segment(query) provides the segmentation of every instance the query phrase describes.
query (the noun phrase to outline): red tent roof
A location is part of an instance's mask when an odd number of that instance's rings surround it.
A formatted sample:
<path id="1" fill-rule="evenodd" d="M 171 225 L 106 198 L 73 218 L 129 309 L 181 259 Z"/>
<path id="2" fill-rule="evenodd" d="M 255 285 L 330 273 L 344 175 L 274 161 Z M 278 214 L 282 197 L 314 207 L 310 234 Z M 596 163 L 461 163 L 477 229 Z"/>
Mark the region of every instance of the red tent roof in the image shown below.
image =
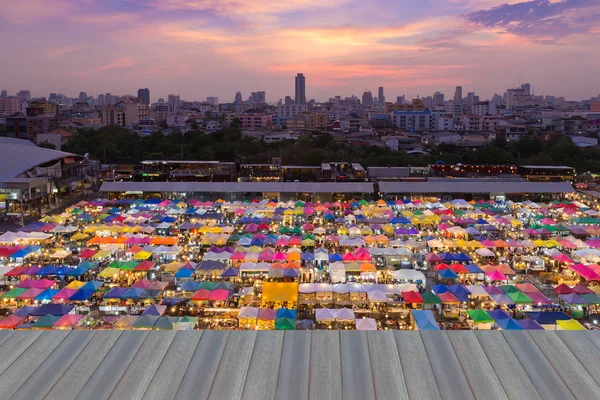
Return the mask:
<path id="1" fill-rule="evenodd" d="M 424 301 L 420 293 L 415 291 L 406 291 L 408 292 L 403 292 L 401 293 L 403 297 L 405 302 L 410 303 L 423 303 Z"/>

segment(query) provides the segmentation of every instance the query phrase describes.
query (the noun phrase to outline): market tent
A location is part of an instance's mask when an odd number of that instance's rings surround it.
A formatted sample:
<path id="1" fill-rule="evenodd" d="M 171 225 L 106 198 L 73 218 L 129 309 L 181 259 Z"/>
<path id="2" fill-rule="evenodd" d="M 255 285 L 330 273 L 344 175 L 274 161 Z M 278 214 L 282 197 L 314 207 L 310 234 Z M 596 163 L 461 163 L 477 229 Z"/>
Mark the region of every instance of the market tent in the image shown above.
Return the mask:
<path id="1" fill-rule="evenodd" d="M 175 322 L 179 322 L 178 317 L 168 316 L 160 316 L 152 328 L 154 330 L 171 330 L 173 329 L 173 325 Z"/>
<path id="2" fill-rule="evenodd" d="M 500 309 L 496 309 L 488 312 L 488 313 L 495 321 L 498 326 L 503 330 L 523 330 L 524 328 L 520 325 L 504 311 Z"/>
<path id="3" fill-rule="evenodd" d="M 556 324 L 557 321 L 562 320 L 568 320 L 573 319 L 563 312 L 551 311 L 547 311 L 545 312 L 524 312 L 527 316 L 542 325 L 547 325 Z"/>
<path id="4" fill-rule="evenodd" d="M 403 298 L 406 303 L 422 303 L 424 302 L 423 298 L 419 292 L 413 291 L 409 291 L 405 292 L 402 292 L 401 294 Z"/>
<path id="5" fill-rule="evenodd" d="M 18 316 L 12 314 L 0 320 L 0 329 L 13 329 L 23 322 L 24 320 L 25 322 L 26 317 L 22 316 Z"/>
<path id="6" fill-rule="evenodd" d="M 539 323 L 534 320 L 530 318 L 524 318 L 526 319 L 517 320 L 517 323 L 525 330 L 544 330 L 544 329 Z"/>
<path id="7" fill-rule="evenodd" d="M 573 319 L 569 320 L 557 320 L 556 323 L 560 329 L 558 330 L 570 330 L 568 331 L 577 330 L 586 330 L 586 328 L 577 321 Z"/>
<path id="8" fill-rule="evenodd" d="M 124 330 L 131 329 L 133 325 L 140 317 L 138 316 L 129 315 L 125 315 L 120 319 L 113 325 L 113 329 L 120 330 Z"/>
<path id="9" fill-rule="evenodd" d="M 412 310 L 411 312 L 417 326 L 418 330 L 440 330 L 440 329 L 435 319 L 431 310 Z"/>
<path id="10" fill-rule="evenodd" d="M 335 321 L 336 315 L 335 310 L 330 309 L 326 308 L 320 308 L 315 310 L 315 318 L 317 322 Z"/>
<path id="11" fill-rule="evenodd" d="M 288 283 L 290 282 L 281 283 L 283 282 L 265 282 L 263 286 L 263 301 L 285 301 L 296 302 L 298 294 L 298 283 L 294 282 Z"/>
<path id="12" fill-rule="evenodd" d="M 515 304 L 531 304 L 534 302 L 527 295 L 522 292 L 518 291 L 517 292 L 513 292 L 507 293 L 507 294 Z"/>
<path id="13" fill-rule="evenodd" d="M 573 305 L 587 305 L 588 303 L 586 300 L 579 295 L 575 293 L 570 293 L 568 294 L 563 294 L 559 295 L 560 298 L 567 303 Z"/>
<path id="14" fill-rule="evenodd" d="M 74 305 L 52 304 L 43 304 L 35 310 L 30 313 L 31 316 L 44 316 L 48 314 L 60 316 L 67 314 L 74 308 Z"/>
<path id="15" fill-rule="evenodd" d="M 156 323 L 158 321 L 159 317 L 154 315 L 143 315 L 133 323 L 132 328 L 132 329 L 137 330 L 151 330 Z"/>
<path id="16" fill-rule="evenodd" d="M 356 320 L 356 330 L 377 330 L 377 324 L 375 319 L 371 318 L 360 318 Z"/>
<path id="17" fill-rule="evenodd" d="M 467 310 L 467 313 L 474 323 L 492 323 L 494 322 L 494 318 L 493 318 L 484 310 L 478 309 L 476 310 Z"/>
<path id="18" fill-rule="evenodd" d="M 53 329 L 65 330 L 69 330 L 73 329 L 76 324 L 83 318 L 83 315 L 77 314 L 65 314 L 58 319 L 53 325 Z"/>
<path id="19" fill-rule="evenodd" d="M 152 305 L 146 309 L 141 315 L 145 315 L 162 316 L 165 312 L 167 308 L 167 306 L 163 305 Z"/>
<path id="20" fill-rule="evenodd" d="M 62 317 L 49 314 L 47 314 L 41 318 L 32 325 L 32 329 L 35 330 L 50 330 L 52 329 L 55 322 L 59 320 Z"/>
<path id="21" fill-rule="evenodd" d="M 426 292 L 421 294 L 424 304 L 442 304 L 442 300 L 435 294 L 431 292 Z"/>

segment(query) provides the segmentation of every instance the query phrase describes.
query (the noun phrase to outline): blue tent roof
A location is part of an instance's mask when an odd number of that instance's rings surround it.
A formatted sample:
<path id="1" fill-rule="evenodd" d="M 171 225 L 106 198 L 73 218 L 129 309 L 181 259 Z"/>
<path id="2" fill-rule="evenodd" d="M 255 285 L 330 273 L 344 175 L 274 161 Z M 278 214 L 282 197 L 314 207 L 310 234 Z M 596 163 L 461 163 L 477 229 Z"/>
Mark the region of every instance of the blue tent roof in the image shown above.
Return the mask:
<path id="1" fill-rule="evenodd" d="M 419 330 L 440 330 L 440 329 L 437 323 L 431 310 L 412 310 L 411 312 L 417 326 Z"/>
<path id="2" fill-rule="evenodd" d="M 453 271 L 449 269 L 444 269 L 439 271 L 438 270 L 438 274 L 441 278 L 446 279 L 458 279 L 458 275 Z"/>
<path id="3" fill-rule="evenodd" d="M 470 257 L 464 253 L 460 252 L 462 253 L 455 254 L 454 256 L 456 260 L 456 261 L 463 262 L 468 262 L 472 261 L 471 257 Z"/>
<path id="4" fill-rule="evenodd" d="M 140 295 L 146 290 L 142 288 L 133 287 L 129 289 L 120 297 L 123 299 L 137 299 L 141 296 Z"/>
<path id="5" fill-rule="evenodd" d="M 94 295 L 95 291 L 96 290 L 83 289 L 83 286 L 82 288 L 78 290 L 68 299 L 71 301 L 85 301 L 92 297 Z"/>
<path id="6" fill-rule="evenodd" d="M 221 275 L 223 277 L 233 277 L 238 276 L 239 272 L 240 271 L 235 268 L 228 268 L 228 269 L 224 271 Z"/>
<path id="7" fill-rule="evenodd" d="M 60 290 L 54 289 L 46 289 L 41 293 L 37 296 L 35 297 L 35 301 L 51 301 L 53 296 L 57 294 Z"/>
<path id="8" fill-rule="evenodd" d="M 87 271 L 87 269 L 79 267 L 74 267 L 76 268 L 69 268 L 65 275 L 68 276 L 80 276 L 86 273 Z"/>
<path id="9" fill-rule="evenodd" d="M 526 318 L 521 320 L 517 320 L 517 322 L 523 329 L 528 330 L 544 330 L 544 329 L 539 323 L 534 320 L 530 318 Z"/>
<path id="10" fill-rule="evenodd" d="M 182 268 L 178 270 L 175 275 L 175 278 L 180 279 L 190 278 L 194 273 L 194 270 L 191 270 L 186 268 Z"/>
<path id="11" fill-rule="evenodd" d="M 470 291 L 461 285 L 450 285 L 452 286 L 448 286 L 448 290 L 454 294 L 461 302 L 465 302 L 469 300 Z"/>
<path id="12" fill-rule="evenodd" d="M 128 292 L 128 288 L 114 287 L 108 292 L 104 295 L 105 300 L 106 299 L 121 299 L 124 293 Z"/>
<path id="13" fill-rule="evenodd" d="M 314 260 L 314 254 L 309 252 L 305 252 L 301 254 L 301 260 L 305 261 Z"/>
<path id="14" fill-rule="evenodd" d="M 506 330 L 523 330 L 524 328 L 520 325 L 503 310 L 497 309 L 498 310 L 488 311 L 488 314 L 494 319 L 496 323 L 501 329 Z"/>
<path id="15" fill-rule="evenodd" d="M 540 324 L 556 324 L 556 320 L 568 320 L 573 319 L 563 312 L 550 311 L 548 312 L 525 312 L 526 315 Z"/>
<path id="16" fill-rule="evenodd" d="M 446 285 L 442 284 L 440 284 L 432 286 L 432 290 L 433 290 L 435 294 L 439 294 L 444 293 L 449 291 L 448 287 Z"/>
<path id="17" fill-rule="evenodd" d="M 293 278 L 297 277 L 298 275 L 298 271 L 295 269 L 291 269 L 291 268 L 289 269 L 284 269 L 284 277 Z"/>
<path id="18" fill-rule="evenodd" d="M 343 257 L 339 254 L 335 253 L 329 255 L 329 260 L 330 262 L 335 261 L 343 261 Z"/>
<path id="19" fill-rule="evenodd" d="M 281 308 L 277 310 L 276 318 L 284 318 L 297 319 L 297 310 L 294 310 L 286 308 Z"/>
<path id="20" fill-rule="evenodd" d="M 447 261 L 458 261 L 453 254 L 446 252 L 442 252 L 444 253 L 440 253 L 439 256 L 442 260 Z"/>
<path id="21" fill-rule="evenodd" d="M 409 224 L 410 222 L 407 218 L 401 217 L 395 217 L 390 220 L 390 223 L 395 224 Z"/>
<path id="22" fill-rule="evenodd" d="M 469 272 L 470 273 L 484 273 L 484 272 L 480 267 L 475 264 L 472 263 L 470 264 L 465 265 L 465 267 Z"/>
<path id="23" fill-rule="evenodd" d="M 63 315 L 69 313 L 74 307 L 74 305 L 52 304 L 43 304 L 35 310 L 30 313 L 31 316 L 43 316 L 48 314 L 57 315 Z"/>
<path id="24" fill-rule="evenodd" d="M 55 275 L 58 269 L 58 267 L 54 266 L 47 266 L 38 272 L 38 275 L 42 276 Z"/>
<path id="25" fill-rule="evenodd" d="M 195 291 L 197 290 L 200 283 L 192 280 L 189 280 L 182 284 L 179 289 L 180 291 L 191 292 Z"/>
<path id="26" fill-rule="evenodd" d="M 88 281 L 79 289 L 89 290 L 97 291 L 103 284 L 103 282 L 99 281 Z"/>
<path id="27" fill-rule="evenodd" d="M 13 314 L 17 316 L 26 316 L 31 315 L 29 314 L 38 308 L 39 307 L 33 306 L 22 306 L 22 307 L 15 311 Z"/>

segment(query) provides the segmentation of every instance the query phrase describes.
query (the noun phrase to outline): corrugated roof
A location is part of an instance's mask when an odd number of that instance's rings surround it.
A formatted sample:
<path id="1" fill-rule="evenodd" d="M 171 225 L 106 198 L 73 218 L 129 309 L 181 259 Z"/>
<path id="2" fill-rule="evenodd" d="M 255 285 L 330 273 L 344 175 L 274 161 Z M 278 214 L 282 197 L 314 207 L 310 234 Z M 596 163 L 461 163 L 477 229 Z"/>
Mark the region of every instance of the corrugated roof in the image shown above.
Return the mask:
<path id="1" fill-rule="evenodd" d="M 594 399 L 600 392 L 600 332 L 588 331 L 283 331 L 0 331 L 0 398 L 31 399 L 37 398 L 60 399 L 90 398 L 123 399 L 323 399 L 540 399 Z"/>
<path id="2" fill-rule="evenodd" d="M 381 182 L 379 185 L 381 193 L 569 193 L 574 192 L 572 185 L 566 182 L 540 182 L 518 181 L 460 181 L 446 180 L 448 181 L 414 182 Z"/>
<path id="3" fill-rule="evenodd" d="M 67 157 L 71 157 L 75 156 L 74 154 L 38 147 L 28 141 L 16 139 L 11 139 L 13 140 L 0 142 L 0 183 L 8 179 L 12 179 L 33 168 L 42 164 Z"/>
<path id="4" fill-rule="evenodd" d="M 102 192 L 123 192 L 127 191 L 148 192 L 179 192 L 202 193 L 243 193 L 247 192 L 302 193 L 372 193 L 374 189 L 372 183 L 364 182 L 244 182 L 104 182 L 99 190 Z"/>

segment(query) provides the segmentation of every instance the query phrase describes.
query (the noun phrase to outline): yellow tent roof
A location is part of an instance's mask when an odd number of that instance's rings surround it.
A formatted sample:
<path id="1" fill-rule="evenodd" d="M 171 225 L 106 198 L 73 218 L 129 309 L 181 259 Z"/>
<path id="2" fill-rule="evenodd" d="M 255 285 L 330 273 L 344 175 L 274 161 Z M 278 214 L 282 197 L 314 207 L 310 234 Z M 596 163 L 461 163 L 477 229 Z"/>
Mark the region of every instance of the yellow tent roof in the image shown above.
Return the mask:
<path id="1" fill-rule="evenodd" d="M 263 293 L 262 297 L 263 301 L 289 301 L 293 302 L 297 301 L 298 293 L 298 283 L 294 282 L 292 283 L 268 282 L 264 282 L 263 287 Z"/>
<path id="2" fill-rule="evenodd" d="M 74 235 L 73 235 L 71 239 L 77 241 L 83 240 L 88 238 L 90 236 L 84 233 L 79 232 Z"/>
<path id="3" fill-rule="evenodd" d="M 150 258 L 152 255 L 152 253 L 148 251 L 139 251 L 133 258 L 136 260 L 144 260 Z"/>
<path id="4" fill-rule="evenodd" d="M 556 321 L 558 326 L 564 330 L 586 330 L 586 328 L 577 321 L 573 319 L 569 320 L 558 320 Z"/>
<path id="5" fill-rule="evenodd" d="M 112 267 L 108 267 L 106 268 L 98 274 L 98 277 L 105 278 L 110 278 L 119 273 L 120 270 L 117 268 Z"/>
<path id="6" fill-rule="evenodd" d="M 77 281 L 72 281 L 68 286 L 67 284 L 66 288 L 71 289 L 75 289 L 75 290 L 79 289 L 86 284 L 85 283 L 85 282 L 78 281 L 76 280 Z"/>

